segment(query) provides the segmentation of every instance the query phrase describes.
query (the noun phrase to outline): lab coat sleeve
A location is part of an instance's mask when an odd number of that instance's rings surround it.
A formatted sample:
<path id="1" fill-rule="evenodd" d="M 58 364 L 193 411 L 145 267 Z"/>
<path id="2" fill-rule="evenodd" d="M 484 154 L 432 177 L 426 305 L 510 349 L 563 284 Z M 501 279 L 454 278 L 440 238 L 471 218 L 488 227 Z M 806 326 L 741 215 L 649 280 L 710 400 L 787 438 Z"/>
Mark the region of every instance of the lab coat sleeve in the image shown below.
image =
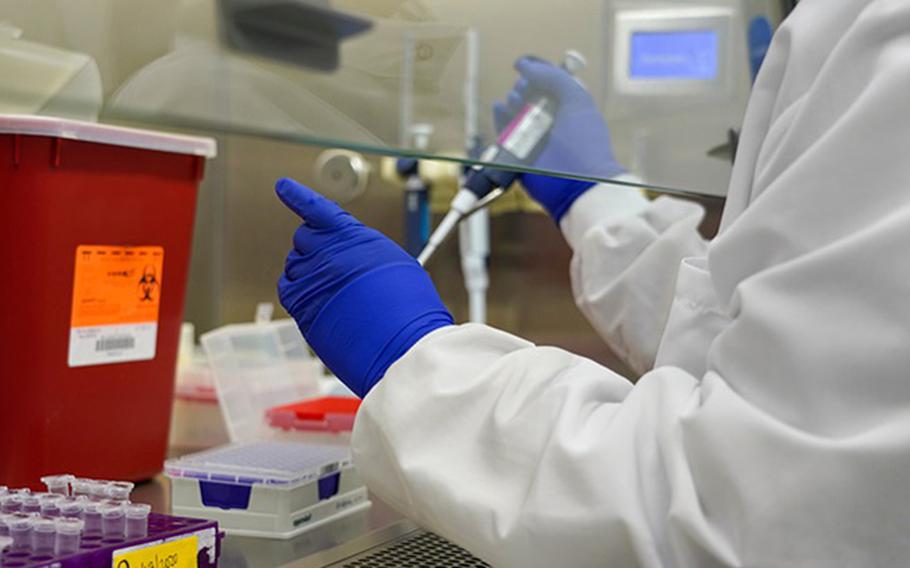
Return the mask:
<path id="1" fill-rule="evenodd" d="M 356 465 L 374 493 L 417 522 L 466 548 L 498 568 L 572 566 L 661 566 L 662 555 L 655 543 L 665 541 L 665 520 L 673 499 L 668 477 L 675 477 L 681 503 L 694 499 L 674 423 L 680 412 L 698 404 L 697 380 L 672 369 L 633 388 L 627 380 L 590 361 L 555 348 L 537 347 L 516 337 L 479 324 L 442 329 L 425 338 L 395 366 L 365 400 L 355 425 L 354 446 Z"/>
<path id="2" fill-rule="evenodd" d="M 651 203 L 636 190 L 616 185 L 604 184 L 592 189 L 577 200 L 561 223 L 562 230 L 574 252 L 571 267 L 572 286 L 576 303 L 608 345 L 639 374 L 652 368 L 669 315 L 681 262 L 685 259 L 704 257 L 707 245 L 697 230 L 705 212 L 698 204 L 664 196 Z M 692 291 L 702 297 L 709 294 Z"/>
<path id="3" fill-rule="evenodd" d="M 609 370 L 558 349 L 541 347 L 484 326 L 449 327 L 427 336 L 397 362 L 365 400 L 356 422 L 353 443 L 357 467 L 375 493 L 425 526 L 462 545 L 498 567 L 691 566 L 898 566 L 910 556 L 908 489 L 910 485 L 910 259 L 910 160 L 910 123 L 905 116 L 910 85 L 910 4 L 902 0 L 840 2 L 804 0 L 771 48 L 746 125 L 745 154 L 737 167 L 735 202 L 751 202 L 711 245 L 707 264 L 717 301 L 731 320 L 709 345 L 705 373 L 696 376 L 676 367 L 660 367 L 644 375 L 634 387 Z"/>

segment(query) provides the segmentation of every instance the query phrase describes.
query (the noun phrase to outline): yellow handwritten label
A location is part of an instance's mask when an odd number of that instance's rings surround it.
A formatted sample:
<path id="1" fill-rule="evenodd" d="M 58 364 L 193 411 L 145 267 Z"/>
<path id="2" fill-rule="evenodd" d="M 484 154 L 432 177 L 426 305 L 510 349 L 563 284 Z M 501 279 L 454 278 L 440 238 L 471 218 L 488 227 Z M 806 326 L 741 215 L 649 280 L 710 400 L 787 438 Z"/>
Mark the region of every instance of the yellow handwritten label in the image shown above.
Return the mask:
<path id="1" fill-rule="evenodd" d="M 189 537 L 165 543 L 155 544 L 142 548 L 114 553 L 112 568 L 197 568 L 198 536 Z"/>

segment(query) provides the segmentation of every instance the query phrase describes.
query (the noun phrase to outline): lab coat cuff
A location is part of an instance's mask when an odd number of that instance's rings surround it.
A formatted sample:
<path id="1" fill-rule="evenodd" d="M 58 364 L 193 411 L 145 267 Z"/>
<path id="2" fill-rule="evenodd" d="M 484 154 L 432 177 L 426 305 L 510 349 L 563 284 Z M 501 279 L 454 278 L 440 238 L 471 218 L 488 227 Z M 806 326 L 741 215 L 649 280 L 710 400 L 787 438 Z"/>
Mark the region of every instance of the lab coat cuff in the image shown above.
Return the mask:
<path id="1" fill-rule="evenodd" d="M 583 194 L 576 200 L 560 222 L 560 227 L 568 243 L 574 250 L 582 241 L 585 235 L 591 228 L 604 225 L 620 219 L 634 216 L 645 210 L 650 203 L 640 189 L 614 183 L 601 183 Z M 641 184 L 643 180 L 632 174 L 626 174 L 617 177 L 615 181 L 633 184 Z"/>

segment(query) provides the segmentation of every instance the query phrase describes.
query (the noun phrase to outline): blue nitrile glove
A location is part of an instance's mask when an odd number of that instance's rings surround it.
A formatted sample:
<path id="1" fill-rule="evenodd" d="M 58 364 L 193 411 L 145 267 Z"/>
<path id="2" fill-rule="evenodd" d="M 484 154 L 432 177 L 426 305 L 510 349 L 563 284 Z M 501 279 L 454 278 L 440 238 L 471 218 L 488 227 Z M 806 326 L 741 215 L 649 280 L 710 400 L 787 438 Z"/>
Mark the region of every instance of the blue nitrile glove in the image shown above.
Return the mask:
<path id="1" fill-rule="evenodd" d="M 362 224 L 335 203 L 293 180 L 281 179 L 275 186 L 280 200 L 305 221 L 294 234 L 294 248 L 289 255 L 277 288 L 281 303 L 295 320 L 308 343 L 325 364 L 358 396 L 363 397 L 384 375 L 387 369 L 425 335 L 441 327 L 453 324 L 453 319 L 442 302 L 428 274 L 410 255 L 381 233 Z"/>
<path id="2" fill-rule="evenodd" d="M 609 130 L 593 99 L 585 87 L 563 69 L 537 58 L 527 56 L 517 60 L 515 67 L 521 76 L 504 102 L 495 102 L 493 111 L 497 131 L 501 132 L 530 99 L 543 95 L 552 97 L 559 105 L 555 123 L 542 151 L 531 166 L 539 169 L 602 178 L 612 178 L 626 172 L 614 159 Z M 590 182 L 533 174 L 523 174 L 520 179 L 529 194 L 545 208 L 558 223 L 578 197 L 596 184 Z"/>

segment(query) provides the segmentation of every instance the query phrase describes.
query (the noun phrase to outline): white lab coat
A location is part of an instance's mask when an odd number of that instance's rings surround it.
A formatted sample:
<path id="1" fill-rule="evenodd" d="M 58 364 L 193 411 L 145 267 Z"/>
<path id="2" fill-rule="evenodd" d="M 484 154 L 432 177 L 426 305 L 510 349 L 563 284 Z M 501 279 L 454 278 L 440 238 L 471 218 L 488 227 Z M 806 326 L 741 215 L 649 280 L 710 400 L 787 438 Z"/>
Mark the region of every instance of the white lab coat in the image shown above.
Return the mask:
<path id="1" fill-rule="evenodd" d="M 906 0 L 805 0 L 777 34 L 751 101 L 720 235 L 710 245 L 697 238 L 698 208 L 669 198 L 639 205 L 635 216 L 611 216 L 611 189 L 593 190 L 574 205 L 562 227 L 575 253 L 571 268 L 576 301 L 607 341 L 645 373 L 635 386 L 608 369 L 557 348 L 541 347 L 489 327 L 470 325 L 440 329 L 422 340 L 394 366 L 365 400 L 354 431 L 355 462 L 374 492 L 420 523 L 463 546 L 498 567 L 904 566 L 910 561 L 910 3 Z"/>

